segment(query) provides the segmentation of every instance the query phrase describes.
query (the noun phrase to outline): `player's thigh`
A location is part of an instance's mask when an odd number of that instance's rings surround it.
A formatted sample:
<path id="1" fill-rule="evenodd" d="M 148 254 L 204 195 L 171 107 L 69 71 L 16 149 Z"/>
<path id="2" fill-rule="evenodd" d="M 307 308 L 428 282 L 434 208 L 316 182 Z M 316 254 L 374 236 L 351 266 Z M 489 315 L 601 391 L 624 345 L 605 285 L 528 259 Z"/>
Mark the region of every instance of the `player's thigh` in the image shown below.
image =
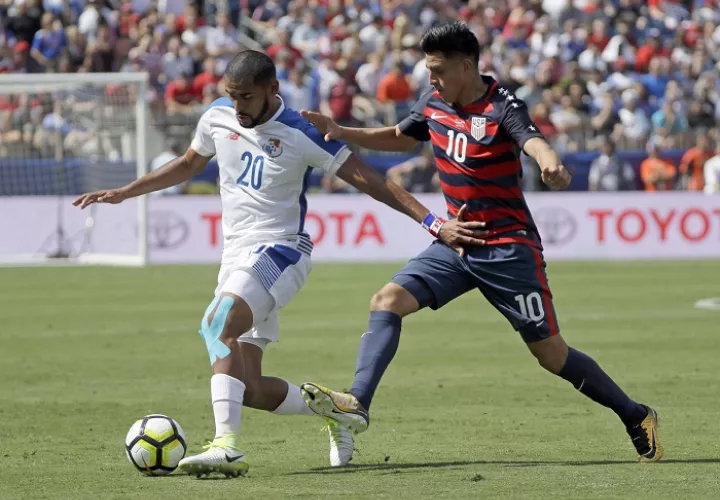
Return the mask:
<path id="1" fill-rule="evenodd" d="M 466 264 L 459 254 L 443 243 L 436 241 L 406 264 L 392 279 L 392 283 L 400 286 L 406 290 L 414 297 L 418 304 L 417 310 L 426 307 L 438 309 L 476 286 Z"/>
<path id="2" fill-rule="evenodd" d="M 472 251 L 468 256 L 468 263 L 477 281 L 477 287 L 493 306 L 501 312 L 527 343 L 537 342 L 551 337 L 560 332 L 545 271 L 545 264 L 541 251 L 529 245 L 519 244 L 486 246 Z"/>

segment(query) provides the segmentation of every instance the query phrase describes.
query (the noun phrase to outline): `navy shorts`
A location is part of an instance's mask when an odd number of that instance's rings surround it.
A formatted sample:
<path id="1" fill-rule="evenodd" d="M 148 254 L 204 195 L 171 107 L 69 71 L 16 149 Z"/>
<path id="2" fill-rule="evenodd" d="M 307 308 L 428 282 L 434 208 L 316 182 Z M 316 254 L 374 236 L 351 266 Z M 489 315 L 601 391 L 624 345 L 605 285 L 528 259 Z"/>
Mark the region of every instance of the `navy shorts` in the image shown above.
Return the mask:
<path id="1" fill-rule="evenodd" d="M 495 308 L 502 313 L 527 344 L 558 334 L 559 329 L 545 272 L 545 264 L 541 250 L 530 245 L 518 243 L 485 246 L 469 249 L 463 257 L 440 241 L 436 241 L 425 250 L 411 260 L 393 277 L 392 282 L 404 287 L 418 300 L 421 308 L 427 307 L 437 309 L 469 291 L 477 288 Z"/>

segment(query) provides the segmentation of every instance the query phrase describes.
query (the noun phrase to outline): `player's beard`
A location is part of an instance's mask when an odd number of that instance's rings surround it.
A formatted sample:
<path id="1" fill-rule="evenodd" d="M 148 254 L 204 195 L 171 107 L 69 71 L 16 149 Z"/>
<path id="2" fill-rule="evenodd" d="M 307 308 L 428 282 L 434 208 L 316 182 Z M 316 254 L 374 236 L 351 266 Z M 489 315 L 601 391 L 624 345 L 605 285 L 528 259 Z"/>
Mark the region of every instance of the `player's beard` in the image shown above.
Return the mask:
<path id="1" fill-rule="evenodd" d="M 269 98 L 266 97 L 263 106 L 260 111 L 256 117 L 250 117 L 251 119 L 250 123 L 247 126 L 242 124 L 241 120 L 238 120 L 241 127 L 250 129 L 256 127 L 267 112 L 269 108 Z"/>

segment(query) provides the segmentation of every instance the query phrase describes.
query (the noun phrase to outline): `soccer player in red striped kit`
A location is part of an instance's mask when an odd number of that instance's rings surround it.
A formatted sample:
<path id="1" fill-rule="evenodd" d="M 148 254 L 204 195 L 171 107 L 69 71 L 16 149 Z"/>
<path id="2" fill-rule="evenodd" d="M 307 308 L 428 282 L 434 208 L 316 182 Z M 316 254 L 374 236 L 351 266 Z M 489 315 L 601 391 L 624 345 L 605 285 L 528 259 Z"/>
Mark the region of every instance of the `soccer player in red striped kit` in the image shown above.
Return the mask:
<path id="1" fill-rule="evenodd" d="M 402 318 L 423 308 L 437 309 L 470 290 L 477 289 L 501 312 L 520 335 L 541 366 L 573 384 L 576 389 L 594 401 L 613 410 L 623 422 L 642 462 L 653 462 L 662 458 L 662 448 L 657 434 L 658 420 L 655 410 L 631 400 L 591 357 L 568 346 L 561 335 L 545 272 L 541 240 L 520 188 L 521 164 L 518 156 L 523 152 L 535 159 L 541 168 L 543 181 L 553 189 L 566 189 L 572 178 L 529 116 L 526 104 L 489 76 L 478 74 L 480 49 L 477 37 L 462 23 L 450 23 L 432 28 L 420 41 L 433 89 L 421 97 L 408 117 L 395 127 L 367 129 L 341 127 L 315 112 L 303 113 L 329 139 L 340 139 L 372 150 L 407 151 L 419 142 L 431 142 L 449 215 L 458 219 L 485 223 L 485 246 L 454 249 L 437 240 L 405 266 L 372 299 L 368 330 L 362 337 L 356 365 L 355 380 L 349 392 L 337 392 L 309 382 L 302 386 L 303 397 L 313 410 L 361 433 L 369 426 L 369 406 L 381 378 L 398 348 Z M 436 233 L 445 220 L 430 213 L 423 224 Z"/>

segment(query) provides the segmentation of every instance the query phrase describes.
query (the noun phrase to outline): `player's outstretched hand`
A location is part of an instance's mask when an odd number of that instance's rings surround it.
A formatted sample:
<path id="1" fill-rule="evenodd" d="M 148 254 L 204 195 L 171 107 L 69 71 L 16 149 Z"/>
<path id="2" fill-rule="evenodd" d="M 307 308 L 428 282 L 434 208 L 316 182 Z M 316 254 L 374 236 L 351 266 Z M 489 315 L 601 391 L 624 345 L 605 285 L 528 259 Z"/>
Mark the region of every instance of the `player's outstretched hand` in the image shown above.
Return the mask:
<path id="1" fill-rule="evenodd" d="M 301 110 L 301 115 L 318 129 L 324 136 L 325 141 L 338 140 L 342 138 L 342 128 L 330 118 L 317 112 L 305 110 Z"/>
<path id="2" fill-rule="evenodd" d="M 564 166 L 560 165 L 547 167 L 542 170 L 542 179 L 544 183 L 552 189 L 559 190 L 567 188 L 571 182 L 572 176 Z"/>
<path id="3" fill-rule="evenodd" d="M 78 206 L 82 209 L 94 203 L 103 203 L 118 204 L 128 198 L 124 190 L 120 189 L 114 189 L 110 190 L 105 190 L 88 193 L 83 194 L 73 202 L 73 206 Z"/>
<path id="4" fill-rule="evenodd" d="M 463 204 L 458 213 L 456 219 L 450 220 L 443 224 L 437 237 L 456 251 L 462 256 L 465 253 L 464 246 L 480 246 L 486 244 L 483 238 L 487 236 L 489 232 L 483 229 L 486 225 L 485 222 L 473 221 L 464 221 L 464 215 L 468 207 Z"/>

